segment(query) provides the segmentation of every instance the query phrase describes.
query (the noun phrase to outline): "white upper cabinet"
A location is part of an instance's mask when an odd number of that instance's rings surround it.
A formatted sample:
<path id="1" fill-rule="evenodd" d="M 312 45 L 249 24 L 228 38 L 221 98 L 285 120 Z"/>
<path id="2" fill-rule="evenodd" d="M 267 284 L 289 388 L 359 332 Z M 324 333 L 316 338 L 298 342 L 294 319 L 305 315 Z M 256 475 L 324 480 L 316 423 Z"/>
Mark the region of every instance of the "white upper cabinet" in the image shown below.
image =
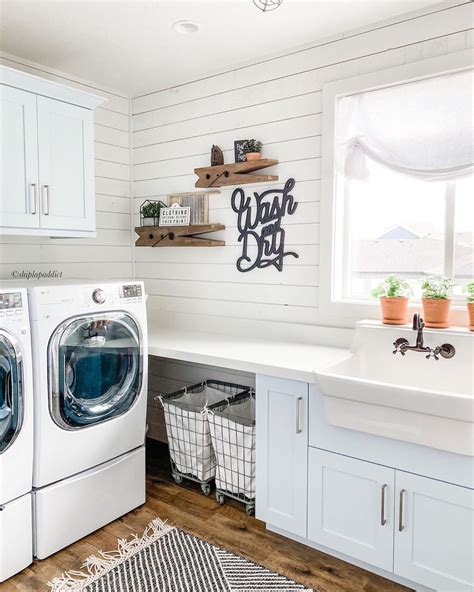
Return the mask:
<path id="1" fill-rule="evenodd" d="M 37 200 L 38 192 L 38 163 L 36 109 L 36 96 L 28 92 L 5 86 L 0 86 L 0 93 L 1 102 L 0 131 L 1 135 L 0 152 L 1 179 L 0 194 L 0 227 L 39 228 L 39 216 Z"/>
<path id="2" fill-rule="evenodd" d="M 89 237 L 95 235 L 94 133 L 93 122 L 94 108 L 104 99 L 34 76 L 0 66 L 0 87 L 1 107 L 0 118 L 1 184 L 0 207 L 0 234 L 40 235 L 62 237 Z"/>

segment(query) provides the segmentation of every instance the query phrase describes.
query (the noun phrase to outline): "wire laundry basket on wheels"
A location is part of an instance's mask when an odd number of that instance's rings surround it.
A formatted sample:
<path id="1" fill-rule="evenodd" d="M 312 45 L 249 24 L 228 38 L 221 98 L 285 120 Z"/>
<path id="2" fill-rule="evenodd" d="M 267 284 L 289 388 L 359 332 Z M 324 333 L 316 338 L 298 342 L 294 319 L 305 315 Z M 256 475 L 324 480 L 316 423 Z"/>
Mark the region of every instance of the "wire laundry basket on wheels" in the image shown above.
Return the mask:
<path id="1" fill-rule="evenodd" d="M 247 514 L 253 515 L 255 511 L 256 430 L 255 419 L 255 392 L 251 389 L 226 400 L 209 406 L 207 412 L 212 444 L 216 458 L 216 500 L 223 505 L 226 496 L 245 503 Z"/>
<path id="2" fill-rule="evenodd" d="M 199 483 L 204 494 L 209 496 L 212 481 L 215 477 L 216 471 L 216 459 L 212 445 L 207 414 L 208 407 L 249 391 L 249 387 L 216 380 L 208 380 L 192 386 L 184 388 L 170 394 L 159 396 L 164 409 L 165 422 L 168 439 L 173 480 L 180 484 L 184 478 Z"/>

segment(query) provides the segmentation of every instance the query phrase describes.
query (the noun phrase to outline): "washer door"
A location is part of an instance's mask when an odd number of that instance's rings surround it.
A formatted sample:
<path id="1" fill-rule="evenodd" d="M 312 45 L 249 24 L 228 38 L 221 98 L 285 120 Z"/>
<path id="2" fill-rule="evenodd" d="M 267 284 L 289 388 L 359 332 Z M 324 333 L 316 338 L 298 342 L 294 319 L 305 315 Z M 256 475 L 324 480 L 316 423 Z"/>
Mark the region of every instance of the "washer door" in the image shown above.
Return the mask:
<path id="1" fill-rule="evenodd" d="M 21 428 L 23 417 L 23 395 L 22 390 L 23 386 L 22 365 L 21 355 L 18 348 L 15 346 L 13 338 L 3 331 L 0 331 L 0 454 L 6 450 L 12 443 L 19 432 Z"/>
<path id="2" fill-rule="evenodd" d="M 106 421 L 123 414 L 131 407 L 138 396 L 141 388 L 143 363 L 139 329 L 130 315 L 120 312 L 112 312 L 103 314 L 95 314 L 85 317 L 70 319 L 57 328 L 50 341 L 49 350 L 50 372 L 50 412 L 55 422 L 64 429 L 77 429 Z"/>

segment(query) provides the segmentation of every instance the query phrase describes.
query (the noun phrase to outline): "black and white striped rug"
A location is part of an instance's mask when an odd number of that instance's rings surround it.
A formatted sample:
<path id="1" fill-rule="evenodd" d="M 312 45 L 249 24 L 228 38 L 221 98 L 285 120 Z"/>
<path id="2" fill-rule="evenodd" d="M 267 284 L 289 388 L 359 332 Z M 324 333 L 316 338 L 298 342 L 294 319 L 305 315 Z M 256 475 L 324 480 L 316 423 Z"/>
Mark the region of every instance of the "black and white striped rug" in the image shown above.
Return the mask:
<path id="1" fill-rule="evenodd" d="M 135 535 L 131 540 L 119 540 L 117 552 L 102 552 L 97 556 L 91 556 L 84 563 L 82 572 L 67 572 L 49 583 L 53 592 L 265 592 L 269 591 L 290 592 L 296 591 L 313 592 L 308 588 L 285 577 L 176 528 L 170 527 L 156 518 L 147 528 L 142 538 Z"/>

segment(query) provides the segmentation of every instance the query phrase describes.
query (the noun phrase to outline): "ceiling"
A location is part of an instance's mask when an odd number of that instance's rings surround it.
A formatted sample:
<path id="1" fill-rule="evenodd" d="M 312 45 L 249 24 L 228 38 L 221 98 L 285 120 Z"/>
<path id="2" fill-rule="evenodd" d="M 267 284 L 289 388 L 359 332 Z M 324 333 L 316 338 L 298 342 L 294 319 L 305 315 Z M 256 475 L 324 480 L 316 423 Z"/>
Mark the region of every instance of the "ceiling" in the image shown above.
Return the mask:
<path id="1" fill-rule="evenodd" d="M 0 49 L 4 51 L 133 95 L 164 88 L 203 77 L 208 74 L 280 51 L 434 4 L 437 0 L 425 1 L 403 0 L 283 0 L 282 6 L 273 12 L 263 13 L 254 6 L 251 0 L 195 0 L 153 1 L 131 0 L 126 1 L 104 0 L 0 0 Z M 171 26 L 179 20 L 191 20 L 201 25 L 198 33 L 185 36 L 174 31 Z"/>

